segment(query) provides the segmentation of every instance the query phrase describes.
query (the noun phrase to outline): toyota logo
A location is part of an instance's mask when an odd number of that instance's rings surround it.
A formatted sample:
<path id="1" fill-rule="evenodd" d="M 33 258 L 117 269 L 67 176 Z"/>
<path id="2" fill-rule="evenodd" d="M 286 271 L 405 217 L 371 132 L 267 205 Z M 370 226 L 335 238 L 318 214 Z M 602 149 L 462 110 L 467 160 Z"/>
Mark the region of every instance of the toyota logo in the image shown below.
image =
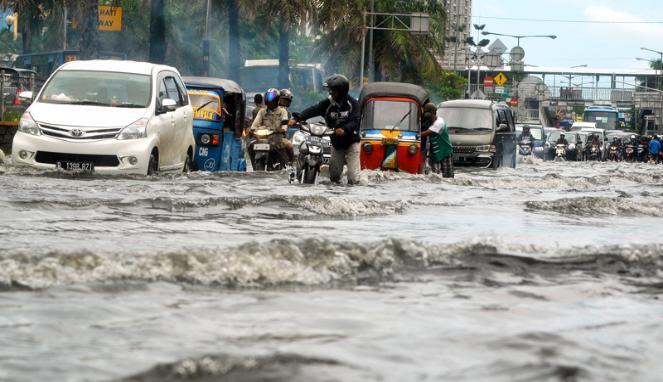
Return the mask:
<path id="1" fill-rule="evenodd" d="M 83 130 L 79 129 L 75 129 L 71 130 L 71 135 L 74 137 L 80 137 L 84 134 Z"/>

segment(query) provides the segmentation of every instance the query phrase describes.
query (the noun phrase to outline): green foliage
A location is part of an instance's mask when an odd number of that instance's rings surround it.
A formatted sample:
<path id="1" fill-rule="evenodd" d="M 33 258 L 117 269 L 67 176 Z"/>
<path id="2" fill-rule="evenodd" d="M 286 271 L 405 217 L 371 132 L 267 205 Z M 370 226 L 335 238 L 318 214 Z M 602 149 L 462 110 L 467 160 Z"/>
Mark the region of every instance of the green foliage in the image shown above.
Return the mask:
<path id="1" fill-rule="evenodd" d="M 465 78 L 451 71 L 442 70 L 439 75 L 425 81 L 424 85 L 431 93 L 431 100 L 436 103 L 452 99 L 463 98 L 464 93 L 467 82 Z"/>
<path id="2" fill-rule="evenodd" d="M 22 112 L 18 111 L 6 111 L 2 116 L 2 121 L 14 122 L 18 122 L 19 121 L 22 114 Z"/>

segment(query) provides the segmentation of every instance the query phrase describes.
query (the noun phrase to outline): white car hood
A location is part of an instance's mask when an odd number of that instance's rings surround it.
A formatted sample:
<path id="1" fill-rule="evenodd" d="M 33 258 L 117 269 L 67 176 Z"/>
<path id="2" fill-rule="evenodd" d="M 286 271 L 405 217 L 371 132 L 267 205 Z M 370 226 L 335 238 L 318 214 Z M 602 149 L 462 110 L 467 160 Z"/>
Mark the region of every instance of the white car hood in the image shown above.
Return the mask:
<path id="1" fill-rule="evenodd" d="M 126 108 L 77 105 L 52 104 L 39 102 L 32 105 L 29 109 L 30 114 L 35 121 L 40 123 L 67 126 L 86 128 L 113 127 L 124 127 L 145 116 L 147 110 L 143 108 Z"/>

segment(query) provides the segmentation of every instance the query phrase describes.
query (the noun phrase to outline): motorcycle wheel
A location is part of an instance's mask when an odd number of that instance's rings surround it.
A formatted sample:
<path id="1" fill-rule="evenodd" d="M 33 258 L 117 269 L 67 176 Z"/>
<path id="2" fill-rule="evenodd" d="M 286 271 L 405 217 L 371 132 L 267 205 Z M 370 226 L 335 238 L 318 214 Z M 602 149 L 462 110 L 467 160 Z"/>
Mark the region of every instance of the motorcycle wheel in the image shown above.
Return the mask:
<path id="1" fill-rule="evenodd" d="M 255 171 L 265 171 L 267 162 L 265 158 L 260 158 L 262 159 L 256 159 L 255 162 Z"/>
<path id="2" fill-rule="evenodd" d="M 308 166 L 304 167 L 303 182 L 306 184 L 314 184 L 316 179 L 317 171 L 315 168 Z"/>

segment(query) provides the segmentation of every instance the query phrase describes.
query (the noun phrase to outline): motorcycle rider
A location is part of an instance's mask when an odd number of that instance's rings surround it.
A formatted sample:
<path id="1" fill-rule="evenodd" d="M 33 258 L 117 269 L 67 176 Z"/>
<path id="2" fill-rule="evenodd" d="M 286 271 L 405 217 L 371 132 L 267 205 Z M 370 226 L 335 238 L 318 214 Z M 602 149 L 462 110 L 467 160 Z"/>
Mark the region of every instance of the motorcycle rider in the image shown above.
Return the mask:
<path id="1" fill-rule="evenodd" d="M 289 113 L 288 109 L 292 103 L 293 97 L 293 93 L 288 89 L 281 89 L 279 92 L 279 106 L 285 108 Z"/>
<path id="2" fill-rule="evenodd" d="M 264 108 L 263 101 L 263 95 L 259 93 L 258 93 L 254 95 L 254 102 L 255 106 L 252 110 L 252 122 L 256 117 L 259 111 Z"/>
<path id="3" fill-rule="evenodd" d="M 565 137 L 565 133 L 561 131 L 560 136 L 556 142 L 556 145 L 558 145 L 562 144 L 568 146 L 568 142 Z"/>
<path id="4" fill-rule="evenodd" d="M 323 116 L 328 127 L 335 130 L 331 138 L 332 146 L 330 164 L 330 180 L 335 183 L 340 182 L 344 164 L 348 169 L 348 184 L 359 184 L 360 168 L 360 139 L 359 130 L 360 117 L 358 101 L 349 95 L 349 81 L 344 75 L 334 74 L 326 79 L 324 86 L 329 91 L 329 97 L 306 109 L 289 121 L 289 125 L 292 126 L 299 122 L 318 116 Z"/>
<path id="5" fill-rule="evenodd" d="M 250 129 L 252 133 L 264 126 L 267 129 L 274 130 L 274 146 L 278 154 L 281 159 L 282 163 L 287 163 L 292 161 L 292 151 L 286 149 L 293 146 L 284 138 L 287 130 L 282 124 L 282 122 L 288 120 L 288 115 L 286 110 L 279 106 L 279 89 L 271 88 L 264 93 L 264 100 L 266 108 L 261 108 L 252 124 Z M 255 154 L 253 148 L 253 142 L 250 142 L 248 148 L 253 163 Z"/>
<path id="6" fill-rule="evenodd" d="M 533 144 L 534 138 L 532 134 L 531 133 L 530 128 L 528 125 L 524 125 L 523 128 L 521 136 L 521 141 L 527 138 L 529 138 L 530 142 L 531 142 L 530 145 Z"/>
<path id="7" fill-rule="evenodd" d="M 656 164 L 659 163 L 659 156 L 661 149 L 661 143 L 658 138 L 659 137 L 655 135 L 650 142 L 649 147 L 650 159 L 651 157 L 650 161 Z"/>

